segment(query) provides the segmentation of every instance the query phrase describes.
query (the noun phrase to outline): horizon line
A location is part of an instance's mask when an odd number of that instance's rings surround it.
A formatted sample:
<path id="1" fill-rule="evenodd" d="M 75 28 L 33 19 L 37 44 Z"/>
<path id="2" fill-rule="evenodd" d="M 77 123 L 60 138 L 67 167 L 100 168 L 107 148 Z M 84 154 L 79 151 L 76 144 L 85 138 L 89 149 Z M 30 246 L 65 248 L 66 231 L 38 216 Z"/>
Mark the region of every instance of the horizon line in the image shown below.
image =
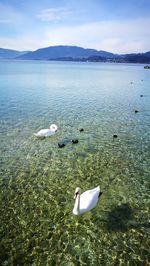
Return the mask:
<path id="1" fill-rule="evenodd" d="M 53 45 L 42 47 L 40 47 L 34 50 L 21 50 L 9 48 L 1 47 L 0 48 L 1 49 L 11 50 L 21 52 L 34 52 L 38 50 L 52 47 L 62 47 L 60 46 L 65 47 L 65 46 L 68 47 L 76 47 L 81 48 L 86 50 L 87 49 L 98 51 L 101 51 L 110 53 L 119 55 L 134 54 L 140 54 L 145 53 L 150 51 L 150 49 L 147 51 L 136 52 L 122 53 L 112 52 L 105 50 L 99 50 L 95 48 L 86 48 L 82 46 L 74 45 L 70 45 L 66 44 L 68 45 L 62 44 L 55 44 L 57 45 Z"/>

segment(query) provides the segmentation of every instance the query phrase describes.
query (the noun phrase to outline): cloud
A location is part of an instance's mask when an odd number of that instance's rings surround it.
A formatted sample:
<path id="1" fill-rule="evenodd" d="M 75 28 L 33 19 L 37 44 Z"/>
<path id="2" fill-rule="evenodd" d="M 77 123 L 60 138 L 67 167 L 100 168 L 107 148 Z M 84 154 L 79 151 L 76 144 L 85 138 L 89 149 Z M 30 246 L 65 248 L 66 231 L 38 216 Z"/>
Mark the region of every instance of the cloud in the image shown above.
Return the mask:
<path id="1" fill-rule="evenodd" d="M 7 24 L 12 23 L 12 20 L 8 19 L 7 19 L 0 18 L 0 24 Z"/>
<path id="2" fill-rule="evenodd" d="M 25 27 L 21 32 L 13 37 L 7 38 L 0 38 L 0 47 L 10 48 L 14 49 L 23 50 L 35 50 L 39 48 L 46 47 L 54 45 L 74 45 L 81 46 L 87 48 L 94 48 L 98 50 L 102 50 L 109 51 L 115 53 L 145 52 L 150 50 L 150 38 L 148 25 L 150 25 L 150 18 L 145 18 L 122 20 L 98 21 L 74 26 L 68 23 L 66 26 L 60 26 L 60 24 L 55 24 L 55 28 L 51 23 L 47 26 L 43 25 L 42 27 L 36 26 L 33 31 L 33 28 Z"/>
<path id="3" fill-rule="evenodd" d="M 29 51 L 33 51 L 46 46 L 49 46 L 49 44 L 43 39 L 37 36 L 37 37 L 32 38 L 32 36 L 30 35 L 25 35 L 24 37 L 6 38 L 0 38 L 0 47 L 2 47 L 8 49 L 12 49 L 22 51 L 28 50 Z"/>
<path id="4" fill-rule="evenodd" d="M 150 41 L 149 30 L 148 25 L 150 25 L 150 18 L 141 18 L 143 19 L 123 20 L 101 21 L 89 23 L 77 26 L 71 26 L 55 28 L 47 28 L 46 33 L 45 31 L 46 38 L 52 45 L 61 44 L 79 45 L 85 47 L 91 48 L 95 48 L 99 50 L 104 50 L 116 53 L 122 53 L 135 52 L 146 51 L 150 49 L 149 45 Z"/>
<path id="5" fill-rule="evenodd" d="M 16 23 L 17 25 L 22 21 L 23 15 L 14 8 L 8 5 L 0 3 L 0 24 L 14 24 Z"/>
<path id="6" fill-rule="evenodd" d="M 50 9 L 45 9 L 41 10 L 39 14 L 38 13 L 36 17 L 42 21 L 48 22 L 53 21 L 59 21 L 65 18 L 67 17 L 65 16 L 67 16 L 72 12 L 67 8 L 48 8 Z"/>

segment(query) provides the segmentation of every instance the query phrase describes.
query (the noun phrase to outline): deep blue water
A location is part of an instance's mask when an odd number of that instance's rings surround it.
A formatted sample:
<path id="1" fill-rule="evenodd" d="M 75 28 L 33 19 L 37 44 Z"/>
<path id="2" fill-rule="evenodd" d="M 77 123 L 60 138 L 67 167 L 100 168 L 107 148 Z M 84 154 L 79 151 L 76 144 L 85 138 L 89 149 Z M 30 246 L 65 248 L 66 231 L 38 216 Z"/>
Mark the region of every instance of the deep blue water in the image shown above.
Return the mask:
<path id="1" fill-rule="evenodd" d="M 0 121 L 1 175 L 0 179 L 1 193 L 1 243 L 2 265 L 130 265 L 148 265 L 150 259 L 149 250 L 149 236 L 150 218 L 149 214 L 150 138 L 150 72 L 143 65 L 131 64 L 83 63 L 27 61 L 0 61 Z M 103 195 L 97 207 L 92 211 L 80 217 L 74 217 L 72 213 L 74 202 L 73 198 L 75 187 L 80 186 L 83 191 L 99 185 L 103 191 Z M 53 123 L 57 124 L 59 129 L 55 136 L 42 140 L 37 139 L 32 134 L 42 128 L 47 128 Z M 62 150 L 58 148 L 58 142 L 67 144 Z M 75 145 L 70 143 L 73 138 L 78 139 L 79 143 Z M 115 133 L 118 138 L 112 138 Z M 83 133 L 78 130 L 84 128 Z"/>

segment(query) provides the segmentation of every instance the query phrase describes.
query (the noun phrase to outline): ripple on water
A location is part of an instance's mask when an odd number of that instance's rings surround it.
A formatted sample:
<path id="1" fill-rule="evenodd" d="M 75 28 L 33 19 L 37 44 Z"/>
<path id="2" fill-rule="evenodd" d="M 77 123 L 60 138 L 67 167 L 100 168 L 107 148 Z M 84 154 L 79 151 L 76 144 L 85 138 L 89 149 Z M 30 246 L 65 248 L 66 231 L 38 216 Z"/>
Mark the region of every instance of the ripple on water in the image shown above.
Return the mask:
<path id="1" fill-rule="evenodd" d="M 29 68 L 34 72 L 30 84 L 27 78 L 27 84 L 23 83 L 24 77 L 20 75 L 14 84 L 10 78 L 4 79 L 0 86 L 5 87 L 8 82 L 13 92 L 8 88 L 8 96 L 4 91 L 4 96 L 1 107 L 2 117 L 2 132 L 0 144 L 2 153 L 0 186 L 1 240 L 0 246 L 1 260 L 1 265 L 118 265 L 148 265 L 150 260 L 149 249 L 150 244 L 149 237 L 149 176 L 150 172 L 149 165 L 150 150 L 148 124 L 149 98 L 145 97 L 136 99 L 136 93 L 141 94 L 149 86 L 141 87 L 138 83 L 133 85 L 131 94 L 130 76 L 143 78 L 143 71 L 138 66 L 126 67 L 107 65 L 88 65 L 78 64 L 67 68 L 68 74 L 62 64 L 58 66 L 44 63 L 40 67 L 39 63 L 29 64 Z M 100 183 L 103 194 L 100 201 L 94 210 L 81 216 L 73 216 L 72 211 L 74 203 L 74 191 L 76 186 L 80 186 L 82 191 L 94 187 Z M 47 127 L 54 122 L 59 125 L 59 131 L 51 138 L 40 140 L 33 137 L 33 132 L 43 127 Z M 146 115 L 140 111 L 135 117 L 133 110 L 137 108 L 138 103 L 141 111 L 145 105 Z M 58 148 L 58 142 L 65 142 L 66 146 L 62 149 Z M 71 139 L 78 139 L 79 143 L 75 145 L 71 144 Z M 75 85 L 73 72 L 77 74 L 79 78 Z M 3 101 L 11 96 L 11 103 L 9 107 L 9 101 Z M 14 70 L 18 68 L 20 63 L 16 63 Z M 39 83 L 39 75 L 44 75 L 41 79 Z M 112 138 L 115 133 L 118 138 Z M 110 74 L 110 79 L 108 79 L 108 70 Z M 83 133 L 78 130 L 84 128 Z M 29 74 L 28 67 L 25 71 Z M 89 90 L 91 85 L 94 90 Z"/>

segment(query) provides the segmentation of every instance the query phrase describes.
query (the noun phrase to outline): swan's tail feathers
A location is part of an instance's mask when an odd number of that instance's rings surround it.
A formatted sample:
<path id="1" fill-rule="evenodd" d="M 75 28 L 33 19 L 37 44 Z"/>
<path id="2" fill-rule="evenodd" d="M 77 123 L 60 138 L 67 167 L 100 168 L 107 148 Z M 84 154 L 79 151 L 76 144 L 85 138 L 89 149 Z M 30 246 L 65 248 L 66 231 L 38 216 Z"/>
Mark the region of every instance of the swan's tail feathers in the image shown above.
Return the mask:
<path id="1" fill-rule="evenodd" d="M 100 198 L 103 193 L 103 192 L 100 191 L 98 198 L 99 197 Z"/>

